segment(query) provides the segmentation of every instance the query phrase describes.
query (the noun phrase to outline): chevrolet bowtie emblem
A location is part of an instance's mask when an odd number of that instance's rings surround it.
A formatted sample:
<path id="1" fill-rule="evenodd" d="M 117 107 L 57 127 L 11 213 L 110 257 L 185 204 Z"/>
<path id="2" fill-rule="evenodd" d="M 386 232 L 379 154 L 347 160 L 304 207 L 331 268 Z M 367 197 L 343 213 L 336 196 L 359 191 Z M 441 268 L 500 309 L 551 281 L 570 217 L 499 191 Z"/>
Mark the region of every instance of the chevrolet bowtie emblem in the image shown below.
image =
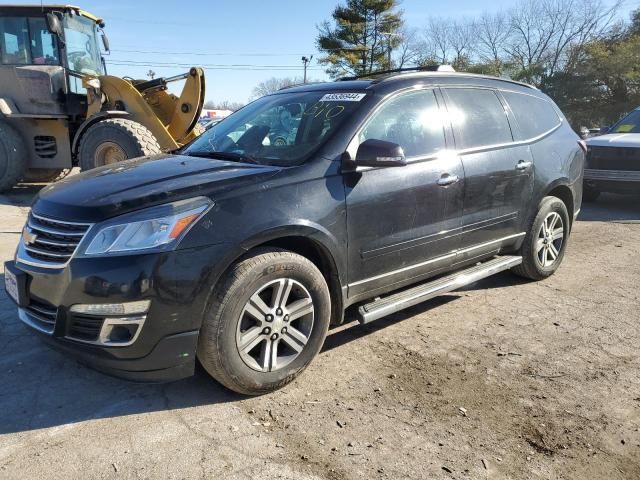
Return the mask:
<path id="1" fill-rule="evenodd" d="M 24 241 L 24 243 L 28 245 L 33 243 L 37 240 L 37 235 L 30 230 L 29 228 L 25 227 L 22 233 L 22 237 Z"/>

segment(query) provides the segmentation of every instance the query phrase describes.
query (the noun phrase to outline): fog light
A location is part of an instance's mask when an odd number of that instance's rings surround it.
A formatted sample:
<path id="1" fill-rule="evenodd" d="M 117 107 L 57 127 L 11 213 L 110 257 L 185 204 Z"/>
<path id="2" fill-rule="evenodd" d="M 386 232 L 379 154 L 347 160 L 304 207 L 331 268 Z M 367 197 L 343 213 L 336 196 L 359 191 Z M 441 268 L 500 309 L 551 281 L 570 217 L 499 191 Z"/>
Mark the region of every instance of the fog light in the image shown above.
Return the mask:
<path id="1" fill-rule="evenodd" d="M 110 331 L 107 336 L 107 343 L 129 343 L 136 335 L 139 325 L 137 324 L 133 324 L 131 325 L 111 325 Z"/>
<path id="2" fill-rule="evenodd" d="M 148 311 L 150 304 L 150 300 L 141 300 L 132 302 L 108 304 L 77 304 L 70 307 L 71 312 L 92 315 L 108 316 L 117 315 L 124 315 L 143 314 Z"/>

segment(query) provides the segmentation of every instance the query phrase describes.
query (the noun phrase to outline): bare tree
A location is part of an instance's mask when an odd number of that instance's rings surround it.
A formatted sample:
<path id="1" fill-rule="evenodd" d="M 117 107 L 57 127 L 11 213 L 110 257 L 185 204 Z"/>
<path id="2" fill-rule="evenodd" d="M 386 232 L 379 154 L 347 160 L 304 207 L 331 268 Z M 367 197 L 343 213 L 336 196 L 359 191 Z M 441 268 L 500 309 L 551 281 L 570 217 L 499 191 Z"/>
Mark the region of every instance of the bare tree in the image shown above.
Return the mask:
<path id="1" fill-rule="evenodd" d="M 424 34 L 424 38 L 426 43 L 427 49 L 438 63 L 445 64 L 449 63 L 451 50 L 450 34 L 451 28 L 451 21 L 447 19 L 439 17 L 430 18 Z"/>
<path id="2" fill-rule="evenodd" d="M 245 103 L 230 101 L 228 100 L 218 101 L 209 100 L 204 103 L 204 109 L 219 110 L 230 110 L 235 111 L 243 107 Z"/>
<path id="3" fill-rule="evenodd" d="M 294 85 L 303 83 L 303 79 L 298 77 L 293 78 L 291 77 L 285 77 L 281 78 L 273 77 L 257 84 L 252 91 L 252 98 L 256 98 L 273 93 L 281 89 Z"/>
<path id="4" fill-rule="evenodd" d="M 499 76 L 503 74 L 503 67 L 505 51 L 504 47 L 511 34 L 511 29 L 509 17 L 503 12 L 499 12 L 494 14 L 488 13 L 483 13 L 475 23 L 476 47 L 476 52 L 481 62 L 487 64 L 491 65 L 495 75 Z"/>
<path id="5" fill-rule="evenodd" d="M 618 0 L 610 6 L 600 0 L 541 0 L 534 2 L 521 0 L 509 13 L 511 32 L 507 48 L 509 57 L 517 64 L 528 80 L 539 84 L 547 77 L 564 70 L 575 61 L 575 56 L 579 54 L 588 42 L 599 37 L 610 28 L 622 1 Z"/>
<path id="6" fill-rule="evenodd" d="M 453 56 L 452 64 L 457 67 L 462 67 L 468 65 L 476 47 L 476 39 L 475 24 L 468 20 L 463 19 L 462 21 L 451 21 L 447 23 L 450 48 Z"/>
<path id="7" fill-rule="evenodd" d="M 424 42 L 420 39 L 417 29 L 412 29 L 404 28 L 400 30 L 399 42 L 396 47 L 395 60 L 395 64 L 398 69 L 419 63 L 424 47 Z"/>

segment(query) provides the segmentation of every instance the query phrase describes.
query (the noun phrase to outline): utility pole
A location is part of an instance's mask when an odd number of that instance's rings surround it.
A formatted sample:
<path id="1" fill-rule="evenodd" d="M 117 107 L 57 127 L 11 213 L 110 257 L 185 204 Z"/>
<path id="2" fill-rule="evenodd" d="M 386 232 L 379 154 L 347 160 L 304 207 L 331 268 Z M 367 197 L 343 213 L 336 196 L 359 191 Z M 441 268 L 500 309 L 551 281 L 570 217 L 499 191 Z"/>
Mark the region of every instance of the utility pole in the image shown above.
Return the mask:
<path id="1" fill-rule="evenodd" d="M 380 35 L 386 37 L 387 41 L 387 70 L 391 70 L 392 68 L 392 37 L 395 36 L 400 38 L 401 34 L 389 32 L 380 32 Z"/>
<path id="2" fill-rule="evenodd" d="M 307 84 L 307 66 L 311 61 L 313 58 L 313 54 L 309 57 L 303 56 L 301 60 L 302 60 L 304 70 L 303 79 L 303 83 Z"/>

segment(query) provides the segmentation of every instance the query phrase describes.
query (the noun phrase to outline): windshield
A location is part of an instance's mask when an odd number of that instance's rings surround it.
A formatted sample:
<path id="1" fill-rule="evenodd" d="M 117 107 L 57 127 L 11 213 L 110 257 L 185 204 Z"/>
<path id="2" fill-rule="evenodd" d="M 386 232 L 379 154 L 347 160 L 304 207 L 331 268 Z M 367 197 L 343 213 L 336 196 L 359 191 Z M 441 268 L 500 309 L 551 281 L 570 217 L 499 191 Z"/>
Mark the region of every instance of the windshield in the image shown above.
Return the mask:
<path id="1" fill-rule="evenodd" d="M 263 164 L 287 166 L 303 163 L 358 107 L 365 93 L 335 94 L 324 92 L 304 92 L 302 93 L 286 93 L 267 96 L 256 101 L 228 117 L 209 129 L 182 151 L 183 154 L 215 157 L 216 152 L 225 157 L 236 156 L 238 160 Z"/>
<path id="2" fill-rule="evenodd" d="M 96 38 L 96 23 L 87 18 L 76 15 L 65 15 L 64 20 L 64 34 L 66 46 L 66 56 L 69 68 L 73 71 L 84 74 L 93 75 L 102 75 L 103 70 L 100 53 Z"/>
<path id="3" fill-rule="evenodd" d="M 637 109 L 625 117 L 615 125 L 611 130 L 614 133 L 640 133 L 640 109 Z"/>

